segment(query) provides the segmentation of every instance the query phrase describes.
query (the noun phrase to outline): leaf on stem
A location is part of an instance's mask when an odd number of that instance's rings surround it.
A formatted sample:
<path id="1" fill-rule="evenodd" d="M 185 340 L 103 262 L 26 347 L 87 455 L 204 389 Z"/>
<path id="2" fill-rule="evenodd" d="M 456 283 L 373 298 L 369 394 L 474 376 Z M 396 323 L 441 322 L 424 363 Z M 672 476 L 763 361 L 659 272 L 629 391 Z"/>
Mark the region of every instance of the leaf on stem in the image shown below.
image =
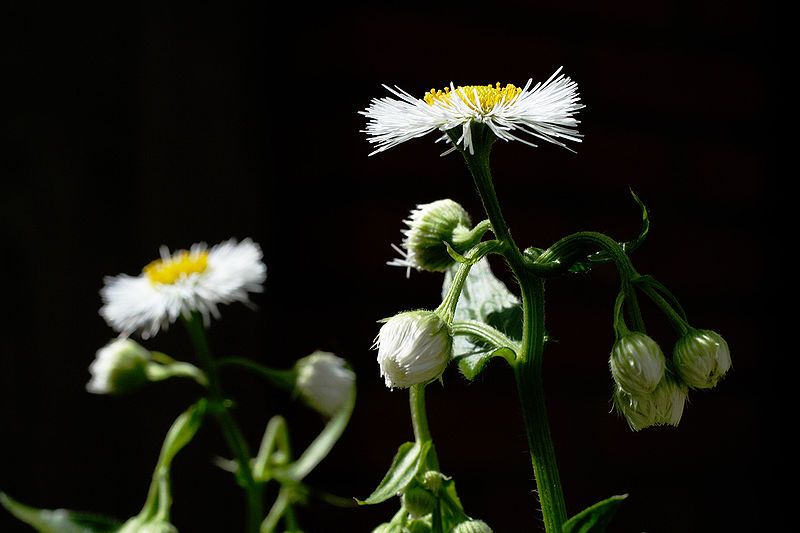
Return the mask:
<path id="1" fill-rule="evenodd" d="M 423 443 L 417 442 L 413 443 L 409 442 L 405 443 L 400 446 L 389 470 L 379 485 L 366 500 L 356 500 L 361 505 L 370 505 L 383 502 L 403 491 L 413 480 L 425 458 L 431 445 L 430 440 Z"/>
<path id="2" fill-rule="evenodd" d="M 121 523 L 114 519 L 100 515 L 71 511 L 64 509 L 51 510 L 34 508 L 23 504 L 13 499 L 4 493 L 0 493 L 0 502 L 13 516 L 42 533 L 103 533 L 115 531 L 121 527 Z"/>
<path id="3" fill-rule="evenodd" d="M 466 280 L 453 319 L 460 321 L 473 320 L 488 324 L 515 341 L 522 337 L 522 327 L 523 315 L 519 299 L 492 273 L 488 260 L 484 257 L 473 266 Z M 454 356 L 458 361 L 459 370 L 468 379 L 473 380 L 478 376 L 492 357 L 503 355 L 502 350 L 469 336 L 459 335 L 454 340 Z M 446 272 L 443 287 L 443 295 L 447 294 L 458 266 L 456 265 Z"/>
<path id="4" fill-rule="evenodd" d="M 562 533 L 603 533 L 616 512 L 618 507 L 628 496 L 626 493 L 622 495 L 616 495 L 601 501 L 585 509 L 572 517 L 563 525 Z"/>

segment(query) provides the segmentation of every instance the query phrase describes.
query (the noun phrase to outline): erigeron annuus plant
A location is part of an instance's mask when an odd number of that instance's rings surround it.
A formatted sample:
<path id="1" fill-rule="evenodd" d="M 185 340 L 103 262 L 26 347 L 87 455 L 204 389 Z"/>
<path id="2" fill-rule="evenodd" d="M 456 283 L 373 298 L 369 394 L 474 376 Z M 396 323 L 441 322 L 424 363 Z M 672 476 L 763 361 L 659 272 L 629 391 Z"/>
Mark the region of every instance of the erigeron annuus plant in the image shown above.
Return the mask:
<path id="1" fill-rule="evenodd" d="M 297 361 L 291 369 L 275 370 L 250 359 L 213 356 L 207 334 L 212 319 L 220 316 L 219 304 L 249 303 L 249 294 L 261 291 L 267 274 L 260 247 L 249 239 L 239 242 L 230 240 L 209 248 L 202 243 L 174 253 L 162 247 L 161 258 L 146 265 L 139 276 L 122 275 L 106 278 L 101 294 L 103 305 L 99 313 L 120 336 L 99 350 L 90 368 L 91 377 L 86 390 L 96 394 L 125 394 L 154 381 L 178 377 L 192 378 L 200 387 L 200 398 L 174 421 L 164 441 L 141 513 L 123 522 L 102 516 L 58 509 L 50 510 L 31 508 L 0 492 L 0 503 L 18 518 L 44 533 L 87 533 L 95 531 L 129 533 L 170 533 L 178 531 L 170 521 L 171 498 L 170 469 L 174 456 L 189 443 L 207 419 L 216 419 L 233 459 L 215 459 L 216 465 L 231 472 L 244 492 L 246 505 L 242 510 L 248 533 L 282 531 L 300 532 L 301 526 L 295 508 L 304 503 L 312 492 L 325 497 L 325 501 L 350 505 L 348 501 L 306 486 L 303 479 L 327 456 L 347 425 L 355 403 L 355 375 L 344 360 L 334 354 L 318 351 Z M 254 372 L 274 386 L 287 391 L 323 416 L 326 426 L 299 456 L 293 456 L 286 419 L 276 414 L 267 423 L 260 446 L 254 455 L 235 418 L 231 402 L 223 390 L 221 370 L 231 368 Z M 184 324 L 200 366 L 146 348 L 130 338 L 137 335 L 148 341 L 178 320 Z M 277 497 L 269 510 L 265 509 L 264 487 L 271 482 L 278 485 Z"/>
<path id="2" fill-rule="evenodd" d="M 390 388 L 408 388 L 415 442 L 402 444 L 385 479 L 364 503 L 380 503 L 400 493 L 401 509 L 391 520 L 374 531 L 490 531 L 488 524 L 468 518 L 455 492 L 453 481 L 442 474 L 425 413 L 425 386 L 439 378 L 451 361 L 470 380 L 479 375 L 492 357 L 502 358 L 513 368 L 545 530 L 549 533 L 602 532 L 625 495 L 610 497 L 568 518 L 548 422 L 542 376 L 542 360 L 546 346 L 544 288 L 547 279 L 586 271 L 601 263 L 615 263 L 620 277 L 620 294 L 611 309 L 616 340 L 609 359 L 615 407 L 634 431 L 657 425 L 678 426 L 689 389 L 711 389 L 731 367 L 728 345 L 716 332 L 692 328 L 675 296 L 651 276 L 638 274 L 629 257 L 645 238 L 649 228 L 648 212 L 637 196 L 632 195 L 642 210 L 642 228 L 637 239 L 623 244 L 599 232 L 586 231 L 570 235 L 545 248 L 520 246 L 513 238 L 500 206 L 489 165 L 490 151 L 497 140 L 521 142 L 533 146 L 536 139 L 561 146 L 581 140 L 576 115 L 582 107 L 576 82 L 557 71 L 543 83 L 455 86 L 429 91 L 420 99 L 399 88 L 385 87 L 393 96 L 374 99 L 361 114 L 367 118 L 366 135 L 375 148 L 372 155 L 436 131 L 447 148 L 445 154 L 459 151 L 467 166 L 488 218 L 474 225 L 463 207 L 448 199 L 417 206 L 407 220 L 399 257 L 388 264 L 416 270 L 445 272 L 442 305 L 435 310 L 403 312 L 385 321 L 376 341 L 381 372 Z M 647 334 L 639 303 L 640 295 L 649 298 L 670 320 L 681 336 L 670 359 Z M 486 258 L 499 255 L 514 275 L 520 290 L 518 297 L 493 275 Z M 426 506 L 408 503 L 426 501 Z"/>

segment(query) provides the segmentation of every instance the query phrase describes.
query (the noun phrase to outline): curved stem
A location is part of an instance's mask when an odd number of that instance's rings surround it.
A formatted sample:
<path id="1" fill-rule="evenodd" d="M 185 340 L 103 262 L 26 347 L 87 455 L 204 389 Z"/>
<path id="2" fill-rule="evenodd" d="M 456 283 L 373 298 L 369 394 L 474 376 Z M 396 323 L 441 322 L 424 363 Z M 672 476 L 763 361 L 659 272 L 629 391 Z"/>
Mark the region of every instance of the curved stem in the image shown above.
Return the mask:
<path id="1" fill-rule="evenodd" d="M 235 357 L 227 357 L 216 360 L 216 364 L 217 368 L 230 367 L 238 367 L 252 372 L 260 376 L 274 386 L 285 391 L 291 392 L 295 389 L 296 373 L 294 369 L 284 370 L 280 370 L 274 369 L 245 358 Z"/>
<path id="2" fill-rule="evenodd" d="M 245 490 L 247 507 L 246 532 L 254 533 L 259 531 L 263 513 L 261 487 L 254 479 L 250 463 L 250 455 L 247 444 L 241 431 L 229 411 L 225 403 L 215 362 L 208 343 L 200 317 L 195 314 L 190 318 L 184 321 L 199 358 L 205 370 L 208 381 L 209 398 L 211 409 L 215 416 L 225 439 L 238 464 L 237 475 L 240 483 Z"/>
<path id="3" fill-rule="evenodd" d="M 505 353 L 498 354 L 506 359 L 509 363 L 513 363 L 520 345 L 509 338 L 501 332 L 489 325 L 482 322 L 469 320 L 455 321 L 452 324 L 452 332 L 454 336 L 463 335 L 470 336 L 486 343 L 498 349 L 504 349 Z M 512 351 L 510 355 L 506 355 L 508 351 Z"/>
<path id="4" fill-rule="evenodd" d="M 526 261 L 512 237 L 502 214 L 492 180 L 489 164 L 489 154 L 494 135 L 486 128 L 476 128 L 475 134 L 483 135 L 483 142 L 477 143 L 474 155 L 462 150 L 462 154 L 471 173 L 496 237 L 504 244 L 503 255 L 517 279 L 521 288 L 523 312 L 523 336 L 514 366 L 515 379 L 522 408 L 524 423 L 546 531 L 550 533 L 560 533 L 563 524 L 566 520 L 566 509 L 546 412 L 542 379 L 542 357 L 545 336 L 544 321 L 544 281 L 526 270 Z"/>
<path id="5" fill-rule="evenodd" d="M 691 328 L 686 320 L 655 290 L 651 287 L 643 286 L 642 291 L 666 314 L 680 335 L 685 335 Z"/>

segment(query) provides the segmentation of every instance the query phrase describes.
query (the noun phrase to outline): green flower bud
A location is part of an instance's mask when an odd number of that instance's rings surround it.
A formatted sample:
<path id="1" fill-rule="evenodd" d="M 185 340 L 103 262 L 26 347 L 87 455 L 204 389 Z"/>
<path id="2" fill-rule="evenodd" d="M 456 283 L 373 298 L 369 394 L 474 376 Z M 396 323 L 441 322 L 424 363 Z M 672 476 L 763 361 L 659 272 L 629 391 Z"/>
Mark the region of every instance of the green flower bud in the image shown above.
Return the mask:
<path id="1" fill-rule="evenodd" d="M 127 392 L 143 384 L 148 381 L 146 369 L 151 357 L 150 352 L 132 340 L 125 338 L 121 338 L 111 342 L 97 351 L 95 360 L 91 364 L 89 368 L 92 377 L 86 387 L 89 392 L 99 394 L 118 394 Z"/>
<path id="2" fill-rule="evenodd" d="M 492 529 L 484 522 L 480 520 L 468 520 L 460 523 L 453 528 L 452 533 L 492 533 Z"/>
<path id="3" fill-rule="evenodd" d="M 317 351 L 312 354 L 297 361 L 295 366 L 297 373 L 296 388 L 300 395 L 307 404 L 325 416 L 331 417 L 346 405 L 350 397 L 355 381 L 355 373 L 347 367 L 345 360 L 327 352 Z"/>
<path id="4" fill-rule="evenodd" d="M 731 367 L 731 361 L 729 348 L 725 340 L 718 334 L 709 330 L 696 330 L 688 333 L 676 342 L 673 357 L 676 369 L 680 377 L 689 387 L 697 389 L 712 389 Z"/>
<path id="5" fill-rule="evenodd" d="M 138 516 L 130 519 L 118 530 L 118 533 L 178 533 L 177 528 L 168 522 L 160 519 L 154 518 L 146 520 Z"/>
<path id="6" fill-rule="evenodd" d="M 430 491 L 435 494 L 439 491 L 441 487 L 443 482 L 448 478 L 438 471 L 431 470 L 427 470 L 423 475 L 422 483 L 424 487 Z"/>
<path id="7" fill-rule="evenodd" d="M 471 227 L 470 217 L 461 205 L 449 199 L 445 199 L 426 204 L 420 204 L 411 213 L 408 219 L 404 221 L 408 228 L 403 231 L 405 238 L 402 243 L 402 248 L 394 248 L 403 256 L 388 263 L 392 266 L 406 267 L 409 272 L 411 268 L 429 271 L 444 271 L 455 262 L 449 254 L 443 241 L 453 244 L 461 237 L 466 237 Z"/>
<path id="8" fill-rule="evenodd" d="M 642 394 L 632 394 L 617 385 L 614 396 L 614 402 L 617 409 L 626 419 L 631 429 L 637 431 L 647 427 L 663 425 L 677 426 L 681 418 L 687 396 L 687 389 L 685 385 L 673 378 L 670 373 L 666 372 L 662 380 L 653 392 Z"/>
<path id="9" fill-rule="evenodd" d="M 415 519 L 407 523 L 403 532 L 404 533 L 431 533 L 432 529 L 430 515 L 428 517 L 420 519 Z"/>
<path id="10" fill-rule="evenodd" d="M 436 312 L 421 310 L 401 313 L 387 320 L 380 330 L 376 340 L 378 351 L 377 359 L 387 387 L 407 388 L 417 384 L 426 383 L 440 376 L 444 371 L 452 357 L 452 349 L 453 341 L 449 327 Z"/>
<path id="11" fill-rule="evenodd" d="M 436 501 L 436 497 L 429 491 L 419 486 L 413 485 L 406 489 L 402 496 L 402 500 L 403 506 L 413 518 L 417 518 L 422 517 L 432 512 L 435 507 Z"/>
<path id="12" fill-rule="evenodd" d="M 609 362 L 612 374 L 619 387 L 629 394 L 644 394 L 652 392 L 663 379 L 666 361 L 662 351 L 656 342 L 648 336 L 639 332 L 631 332 L 618 340 L 612 350 Z"/>

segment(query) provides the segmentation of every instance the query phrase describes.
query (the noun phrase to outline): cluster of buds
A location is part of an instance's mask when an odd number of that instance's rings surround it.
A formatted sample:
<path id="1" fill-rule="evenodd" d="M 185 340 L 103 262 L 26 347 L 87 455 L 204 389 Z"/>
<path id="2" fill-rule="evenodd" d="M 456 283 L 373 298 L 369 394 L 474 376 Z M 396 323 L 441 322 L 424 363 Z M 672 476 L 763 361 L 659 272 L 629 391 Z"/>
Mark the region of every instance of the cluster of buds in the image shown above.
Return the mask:
<path id="1" fill-rule="evenodd" d="M 681 418 L 689 389 L 712 389 L 731 367 L 730 351 L 727 344 L 721 336 L 712 331 L 691 329 L 676 342 L 671 363 L 667 362 L 662 350 L 652 338 L 640 332 L 630 332 L 620 338 L 613 347 L 609 363 L 615 383 L 614 402 L 617 409 L 626 419 L 632 430 L 638 431 L 647 427 L 662 425 L 677 426 Z"/>

